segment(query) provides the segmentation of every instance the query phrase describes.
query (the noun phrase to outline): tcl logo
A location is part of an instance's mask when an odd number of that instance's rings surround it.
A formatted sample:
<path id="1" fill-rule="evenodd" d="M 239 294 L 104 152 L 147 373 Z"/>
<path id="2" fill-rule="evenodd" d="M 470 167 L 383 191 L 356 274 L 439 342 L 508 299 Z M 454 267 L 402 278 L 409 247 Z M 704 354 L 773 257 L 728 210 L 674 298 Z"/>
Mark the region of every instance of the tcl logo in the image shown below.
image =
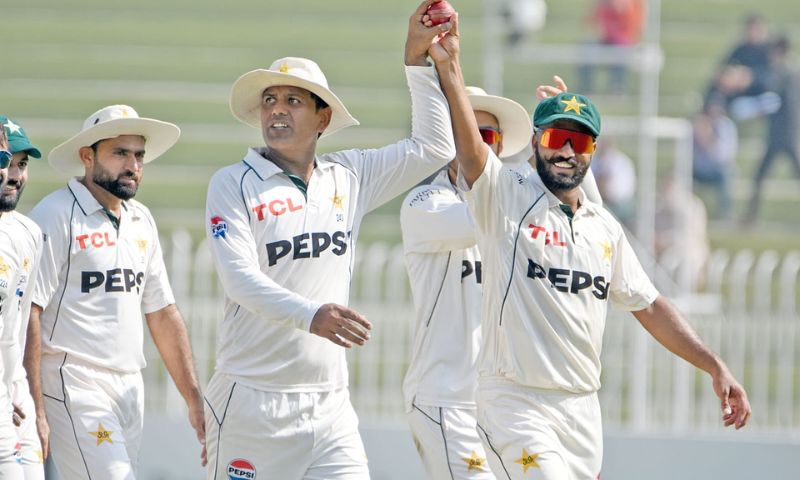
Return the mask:
<path id="1" fill-rule="evenodd" d="M 287 198 L 283 200 L 276 199 L 269 202 L 260 204 L 252 208 L 252 211 L 256 214 L 259 221 L 263 221 L 265 217 L 265 211 L 274 216 L 279 216 L 284 214 L 302 210 L 303 204 L 295 205 L 291 198 Z"/>
<path id="2" fill-rule="evenodd" d="M 106 246 L 112 246 L 116 245 L 115 240 L 110 236 L 109 232 L 94 232 L 90 234 L 82 234 L 77 236 L 76 239 L 81 250 L 83 250 L 90 246 L 97 248 L 100 248 Z"/>

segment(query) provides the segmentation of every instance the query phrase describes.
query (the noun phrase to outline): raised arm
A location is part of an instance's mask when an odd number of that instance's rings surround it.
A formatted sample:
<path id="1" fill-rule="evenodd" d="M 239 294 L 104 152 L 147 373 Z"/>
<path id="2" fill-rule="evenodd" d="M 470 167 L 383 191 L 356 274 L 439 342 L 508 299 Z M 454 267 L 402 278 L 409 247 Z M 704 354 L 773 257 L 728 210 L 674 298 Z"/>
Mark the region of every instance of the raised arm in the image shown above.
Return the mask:
<path id="1" fill-rule="evenodd" d="M 751 413 L 751 409 L 746 392 L 733 376 L 723 361 L 700 340 L 696 333 L 679 312 L 665 297 L 659 296 L 648 308 L 632 313 L 647 331 L 660 343 L 673 353 L 710 374 L 712 378 L 714 390 L 721 402 L 722 418 L 725 426 L 734 425 L 737 430 L 745 426 Z"/>
<path id="2" fill-rule="evenodd" d="M 452 27 L 440 40 L 430 46 L 429 55 L 434 61 L 439 77 L 442 89 L 448 101 L 456 149 L 456 156 L 464 178 L 470 187 L 482 173 L 487 160 L 488 148 L 481 139 L 476 119 L 471 105 L 468 99 L 464 85 L 463 73 L 460 64 L 460 42 L 458 26 L 458 13 L 451 18 Z"/>

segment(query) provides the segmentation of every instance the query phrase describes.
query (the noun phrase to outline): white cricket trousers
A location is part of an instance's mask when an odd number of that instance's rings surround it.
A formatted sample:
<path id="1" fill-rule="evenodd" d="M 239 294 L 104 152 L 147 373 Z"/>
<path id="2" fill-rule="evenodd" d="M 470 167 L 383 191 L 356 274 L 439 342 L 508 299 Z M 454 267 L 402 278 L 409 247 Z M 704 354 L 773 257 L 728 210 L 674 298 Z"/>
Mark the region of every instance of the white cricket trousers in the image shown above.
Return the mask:
<path id="1" fill-rule="evenodd" d="M 12 409 L 11 400 L 7 392 L 3 391 L 0 395 L 0 480 L 17 480 L 23 478 L 23 472 L 21 464 L 19 463 L 20 449 L 16 436 L 15 429 L 12 418 Z"/>
<path id="2" fill-rule="evenodd" d="M 506 385 L 490 386 L 480 383 L 477 394 L 479 433 L 487 451 L 492 469 L 498 479 L 577 480 L 595 480 L 600 474 L 603 452 L 602 424 L 599 404 L 596 392 L 585 394 L 541 390 Z"/>
<path id="3" fill-rule="evenodd" d="M 487 461 L 487 457 L 477 431 L 476 409 L 429 406 L 412 404 L 412 410 L 407 415 L 414 442 L 429 477 L 434 480 L 495 480 Z"/>
<path id="4" fill-rule="evenodd" d="M 41 365 L 42 384 L 47 418 L 50 428 L 50 448 L 57 470 L 63 480 L 135 480 L 143 423 L 144 394 L 141 373 L 122 373 L 99 367 L 68 354 L 61 353 L 53 355 L 43 355 Z"/>
<path id="5" fill-rule="evenodd" d="M 358 420 L 349 400 L 349 391 L 345 388 L 330 392 L 300 393 L 284 393 L 259 390 L 243 384 L 234 377 L 215 372 L 206 391 L 206 433 L 209 480 L 249 480 L 253 479 L 310 480 L 369 480 L 369 475 L 365 451 L 358 430 Z"/>
<path id="6" fill-rule="evenodd" d="M 26 377 L 15 381 L 12 385 L 12 398 L 13 404 L 21 408 L 26 417 L 21 421 L 21 425 L 15 428 L 16 437 L 20 448 L 20 463 L 24 471 L 24 480 L 44 480 L 43 454 L 36 426 L 36 414 L 34 402 L 30 392 Z"/>

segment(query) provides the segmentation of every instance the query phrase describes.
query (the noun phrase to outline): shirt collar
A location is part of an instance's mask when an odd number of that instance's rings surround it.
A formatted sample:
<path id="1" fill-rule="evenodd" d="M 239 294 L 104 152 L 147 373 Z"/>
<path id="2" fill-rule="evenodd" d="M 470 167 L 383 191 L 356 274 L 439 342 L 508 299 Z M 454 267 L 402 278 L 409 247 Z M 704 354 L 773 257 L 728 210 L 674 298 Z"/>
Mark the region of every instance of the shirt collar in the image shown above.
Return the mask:
<path id="1" fill-rule="evenodd" d="M 105 209 L 79 179 L 81 177 L 72 177 L 68 183 L 68 187 L 74 197 L 78 203 L 81 209 L 87 216 L 99 210 Z M 127 210 L 126 202 L 122 201 L 123 210 Z"/>
<path id="2" fill-rule="evenodd" d="M 546 197 L 548 201 L 548 205 L 550 208 L 557 207 L 562 203 L 544 184 L 537 172 L 534 170 L 532 174 L 528 177 L 528 180 L 545 192 Z M 578 192 L 580 208 L 574 213 L 577 215 L 581 213 L 584 208 L 587 213 L 595 214 L 597 205 L 589 202 L 583 189 L 579 185 Z"/>
<path id="3" fill-rule="evenodd" d="M 265 147 L 250 147 L 242 161 L 252 168 L 262 181 L 267 179 L 277 174 L 284 173 L 282 169 L 273 162 L 269 160 L 264 156 L 267 151 Z M 315 155 L 315 170 L 320 169 L 324 170 L 332 167 L 333 163 L 324 160 Z"/>

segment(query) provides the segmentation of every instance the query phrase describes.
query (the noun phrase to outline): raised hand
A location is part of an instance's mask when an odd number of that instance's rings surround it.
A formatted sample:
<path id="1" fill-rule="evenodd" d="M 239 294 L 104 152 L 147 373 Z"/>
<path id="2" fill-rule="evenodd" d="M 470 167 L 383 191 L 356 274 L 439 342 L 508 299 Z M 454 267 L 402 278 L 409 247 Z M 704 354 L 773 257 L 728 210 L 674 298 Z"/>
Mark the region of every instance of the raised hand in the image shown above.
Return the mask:
<path id="1" fill-rule="evenodd" d="M 447 22 L 434 26 L 427 12 L 428 7 L 439 0 L 424 0 L 410 17 L 409 20 L 407 38 L 405 48 L 405 64 L 409 66 L 428 66 L 427 58 L 429 49 L 433 43 L 437 42 L 442 34 L 446 34 L 451 29 L 451 22 Z"/>
<path id="2" fill-rule="evenodd" d="M 562 78 L 557 75 L 553 75 L 555 86 L 549 85 L 541 85 L 537 86 L 536 91 L 536 96 L 539 101 L 559 94 L 568 91 L 568 87 Z"/>

